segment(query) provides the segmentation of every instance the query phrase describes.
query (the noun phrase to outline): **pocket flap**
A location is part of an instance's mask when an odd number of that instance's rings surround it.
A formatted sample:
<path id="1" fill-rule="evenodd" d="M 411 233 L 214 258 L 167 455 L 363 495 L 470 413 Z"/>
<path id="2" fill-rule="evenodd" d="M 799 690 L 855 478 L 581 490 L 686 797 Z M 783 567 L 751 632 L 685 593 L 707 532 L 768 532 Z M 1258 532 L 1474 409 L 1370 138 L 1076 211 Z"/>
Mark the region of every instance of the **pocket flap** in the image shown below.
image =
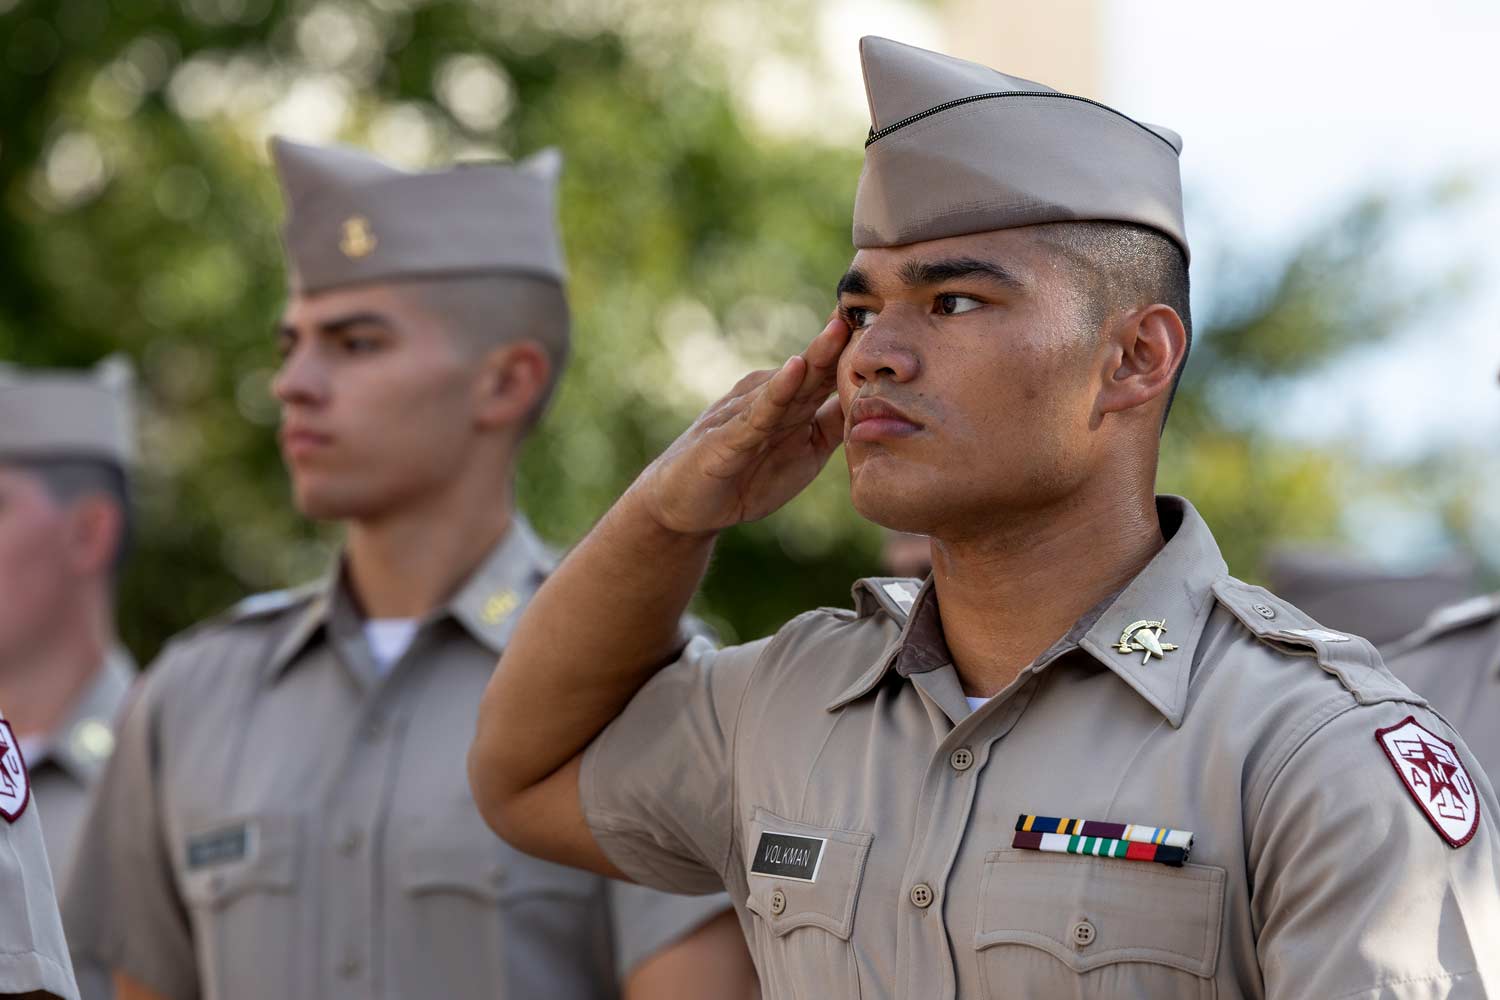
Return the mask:
<path id="1" fill-rule="evenodd" d="M 297 816 L 289 814 L 265 814 L 248 817 L 236 817 L 205 824 L 187 835 L 183 863 L 183 895 L 191 903 L 219 909 L 249 891 L 290 892 L 296 886 L 300 849 L 300 822 Z"/>
<path id="2" fill-rule="evenodd" d="M 846 941 L 850 938 L 859 888 L 873 837 L 870 833 L 821 827 L 790 821 L 757 807 L 748 829 L 747 848 L 748 908 L 764 921 L 775 936 L 781 936 L 798 927 L 817 926 Z M 772 844 L 778 848 L 770 860 L 763 856 Z M 790 859 L 785 856 L 787 846 L 795 853 Z"/>
<path id="3" fill-rule="evenodd" d="M 1220 942 L 1226 875 L 1222 868 L 1189 864 L 1177 869 L 1152 863 L 1087 857 L 1057 856 L 1017 850 L 1000 850 L 987 855 L 976 944 L 977 949 L 1013 944 L 1028 945 L 1048 952 L 1078 973 L 1116 962 L 1153 962 L 1205 977 L 1214 975 Z M 1074 929 L 1089 924 L 1088 943 L 1080 945 Z"/>
<path id="4" fill-rule="evenodd" d="M 465 842 L 451 839 L 410 843 L 402 853 L 401 885 L 411 895 L 440 892 L 455 892 L 471 896 L 486 902 L 498 902 L 506 874 L 498 843 Z"/>

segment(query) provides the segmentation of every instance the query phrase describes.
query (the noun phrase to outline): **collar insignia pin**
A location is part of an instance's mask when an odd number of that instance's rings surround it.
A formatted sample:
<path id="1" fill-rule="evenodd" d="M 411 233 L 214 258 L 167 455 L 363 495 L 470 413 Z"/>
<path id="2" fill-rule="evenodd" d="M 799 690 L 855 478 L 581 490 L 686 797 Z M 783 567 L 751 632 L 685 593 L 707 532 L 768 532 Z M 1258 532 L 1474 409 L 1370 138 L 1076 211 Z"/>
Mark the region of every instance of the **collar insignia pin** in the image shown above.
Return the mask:
<path id="1" fill-rule="evenodd" d="M 1177 650 L 1178 645 L 1161 642 L 1161 636 L 1166 630 L 1165 621 L 1142 620 L 1132 623 L 1123 630 L 1118 645 L 1114 647 L 1118 652 L 1127 654 L 1137 652 L 1144 653 L 1142 665 L 1146 665 L 1153 656 L 1159 659 L 1165 659 L 1165 653 Z"/>
<path id="2" fill-rule="evenodd" d="M 518 606 L 519 599 L 513 590 L 508 590 L 491 595 L 485 602 L 480 615 L 487 625 L 499 625 Z"/>
<path id="3" fill-rule="evenodd" d="M 367 256 L 376 248 L 378 241 L 367 218 L 357 215 L 349 218 L 342 223 L 342 235 L 339 249 L 350 259 L 358 259 Z"/>

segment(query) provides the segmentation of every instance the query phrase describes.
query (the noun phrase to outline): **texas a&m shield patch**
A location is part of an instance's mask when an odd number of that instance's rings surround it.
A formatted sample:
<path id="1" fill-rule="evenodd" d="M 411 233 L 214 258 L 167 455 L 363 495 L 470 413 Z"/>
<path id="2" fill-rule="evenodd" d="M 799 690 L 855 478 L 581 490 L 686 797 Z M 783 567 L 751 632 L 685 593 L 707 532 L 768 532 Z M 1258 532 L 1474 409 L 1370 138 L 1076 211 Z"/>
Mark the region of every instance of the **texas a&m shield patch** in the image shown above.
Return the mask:
<path id="1" fill-rule="evenodd" d="M 1407 789 L 1441 835 L 1452 847 L 1459 847 L 1467 843 L 1477 830 L 1479 819 L 1479 800 L 1473 783 L 1458 755 L 1455 745 L 1424 728 L 1413 716 L 1392 727 L 1377 730 L 1375 735 Z"/>
<path id="2" fill-rule="evenodd" d="M 29 801 L 30 793 L 29 778 L 19 748 L 18 742 L 8 721 L 0 719 L 0 816 L 13 823 L 22 815 Z"/>

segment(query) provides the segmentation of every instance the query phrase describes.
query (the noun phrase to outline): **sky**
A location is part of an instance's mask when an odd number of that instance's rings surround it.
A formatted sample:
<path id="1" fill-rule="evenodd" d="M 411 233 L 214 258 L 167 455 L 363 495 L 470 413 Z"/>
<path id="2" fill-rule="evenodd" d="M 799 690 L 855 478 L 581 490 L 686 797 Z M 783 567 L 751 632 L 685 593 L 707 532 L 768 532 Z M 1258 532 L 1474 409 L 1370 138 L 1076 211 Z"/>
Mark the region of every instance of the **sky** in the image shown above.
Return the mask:
<path id="1" fill-rule="evenodd" d="M 1288 247 L 1360 197 L 1374 192 L 1413 197 L 1435 185 L 1461 182 L 1471 190 L 1460 212 L 1411 221 L 1392 262 L 1396 278 L 1436 275 L 1461 266 L 1471 281 L 1466 295 L 1420 317 L 1392 341 L 1343 359 L 1295 386 L 1266 431 L 1300 439 L 1346 442 L 1376 460 L 1406 461 L 1438 448 L 1488 446 L 1500 437 L 1500 257 L 1500 132 L 1500 5 L 1490 0 L 1430 0 L 1422 5 L 1376 0 L 1262 0 L 1254 5 L 1205 3 L 1200 0 L 1102 0 L 1102 99 L 1138 118 L 1171 126 L 1186 137 L 1182 160 L 1190 234 L 1251 257 Z M 744 87 L 755 113 L 779 130 L 813 130 L 826 141 L 845 142 L 862 135 L 866 119 L 855 44 L 861 34 L 882 34 L 927 47 L 942 48 L 941 6 L 889 0 L 828 0 L 815 27 L 829 77 L 816 103 L 804 100 L 810 83 L 784 64 L 761 62 Z M 1199 301 L 1212 298 L 1212 275 L 1196 274 Z"/>

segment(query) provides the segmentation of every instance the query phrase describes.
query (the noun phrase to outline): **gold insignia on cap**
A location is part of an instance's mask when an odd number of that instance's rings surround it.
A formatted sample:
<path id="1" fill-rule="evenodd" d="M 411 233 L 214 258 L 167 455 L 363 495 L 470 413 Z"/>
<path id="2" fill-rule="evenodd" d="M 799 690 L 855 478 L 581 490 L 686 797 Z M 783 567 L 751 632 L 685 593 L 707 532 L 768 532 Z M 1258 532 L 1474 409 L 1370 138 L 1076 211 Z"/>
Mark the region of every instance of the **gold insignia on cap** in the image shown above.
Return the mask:
<path id="1" fill-rule="evenodd" d="M 88 761 L 100 761 L 110 756 L 115 746 L 115 738 L 110 726 L 98 719 L 86 719 L 75 726 L 70 736 L 70 747 L 75 755 Z"/>
<path id="2" fill-rule="evenodd" d="M 1147 664 L 1152 656 L 1162 660 L 1165 653 L 1176 650 L 1178 645 L 1161 642 L 1161 636 L 1166 630 L 1165 621 L 1144 620 L 1131 623 L 1123 631 L 1118 644 L 1114 647 L 1118 652 L 1125 653 L 1144 652 L 1142 665 Z"/>
<path id="3" fill-rule="evenodd" d="M 379 245 L 368 218 L 356 215 L 345 220 L 342 226 L 342 235 L 339 249 L 350 259 L 359 259 L 368 255 Z"/>
<path id="4" fill-rule="evenodd" d="M 497 625 L 504 621 L 517 606 L 520 600 L 514 591 L 507 590 L 492 595 L 486 600 L 482 608 L 481 615 L 484 622 L 489 625 Z"/>

